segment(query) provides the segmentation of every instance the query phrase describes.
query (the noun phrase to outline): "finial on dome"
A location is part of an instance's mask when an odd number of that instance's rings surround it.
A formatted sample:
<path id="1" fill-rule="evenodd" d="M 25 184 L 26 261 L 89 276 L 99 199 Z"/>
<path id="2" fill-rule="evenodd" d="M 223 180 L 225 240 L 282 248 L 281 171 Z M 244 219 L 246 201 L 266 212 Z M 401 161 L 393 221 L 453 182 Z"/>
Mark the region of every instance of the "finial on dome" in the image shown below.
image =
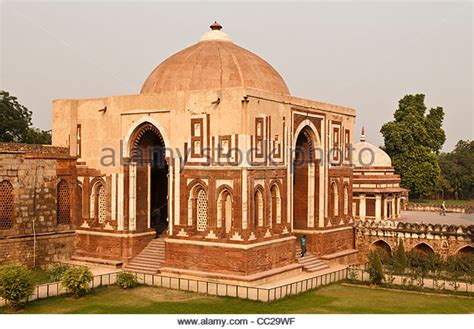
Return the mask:
<path id="1" fill-rule="evenodd" d="M 208 31 L 204 33 L 200 40 L 200 42 L 205 41 L 223 41 L 232 42 L 231 38 L 225 33 L 226 32 L 221 31 L 222 27 L 216 20 L 214 23 L 210 25 L 210 27 L 211 31 Z"/>
<path id="2" fill-rule="evenodd" d="M 210 25 L 211 30 L 220 30 L 222 29 L 222 25 L 220 24 L 216 21 L 214 21 L 214 23 Z"/>
<path id="3" fill-rule="evenodd" d="M 361 142 L 365 142 L 365 134 L 364 127 L 362 127 L 361 135 L 360 140 Z"/>

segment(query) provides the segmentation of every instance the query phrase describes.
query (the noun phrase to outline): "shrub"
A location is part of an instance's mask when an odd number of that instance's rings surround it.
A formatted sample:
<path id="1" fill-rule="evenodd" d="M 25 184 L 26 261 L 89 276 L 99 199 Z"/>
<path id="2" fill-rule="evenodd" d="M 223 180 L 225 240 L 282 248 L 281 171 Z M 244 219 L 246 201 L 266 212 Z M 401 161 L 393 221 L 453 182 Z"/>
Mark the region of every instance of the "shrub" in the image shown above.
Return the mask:
<path id="1" fill-rule="evenodd" d="M 93 279 L 93 275 L 91 271 L 87 268 L 71 268 L 64 272 L 61 278 L 61 283 L 63 287 L 64 287 L 77 298 L 81 297 L 90 291 L 90 284 Z"/>
<path id="2" fill-rule="evenodd" d="M 393 258 L 393 270 L 395 274 L 402 274 L 405 272 L 408 262 L 407 256 L 405 252 L 403 241 L 400 238 L 398 246 Z"/>
<path id="3" fill-rule="evenodd" d="M 129 289 L 138 286 L 138 282 L 135 275 L 133 273 L 129 272 L 121 272 L 117 274 L 117 284 L 120 288 L 125 289 Z"/>
<path id="4" fill-rule="evenodd" d="M 56 263 L 52 265 L 47 268 L 49 279 L 54 282 L 61 281 L 62 276 L 65 272 L 71 268 L 71 266 L 67 264 L 60 263 Z"/>
<path id="5" fill-rule="evenodd" d="M 435 272 L 441 269 L 443 265 L 443 262 L 441 258 L 438 254 L 425 254 L 421 252 L 417 251 L 410 251 L 407 255 L 408 261 L 408 265 L 411 271 L 418 271 L 421 276 L 425 277 L 431 272 Z"/>
<path id="6" fill-rule="evenodd" d="M 34 284 L 31 273 L 25 266 L 17 264 L 8 264 L 0 267 L 0 296 L 5 299 L 10 306 L 14 308 L 18 308 L 21 307 L 25 300 L 33 293 L 35 285 Z"/>
<path id="7" fill-rule="evenodd" d="M 379 253 L 375 252 L 371 252 L 369 253 L 368 262 L 368 268 L 367 270 L 369 274 L 370 279 L 370 283 L 378 285 L 380 285 L 384 279 L 384 277 L 382 265 L 379 255 Z"/>
<path id="8" fill-rule="evenodd" d="M 458 254 L 460 255 L 449 256 L 446 262 L 446 269 L 449 273 L 449 277 L 456 280 L 462 277 L 466 278 L 473 283 L 474 279 L 474 254 Z"/>

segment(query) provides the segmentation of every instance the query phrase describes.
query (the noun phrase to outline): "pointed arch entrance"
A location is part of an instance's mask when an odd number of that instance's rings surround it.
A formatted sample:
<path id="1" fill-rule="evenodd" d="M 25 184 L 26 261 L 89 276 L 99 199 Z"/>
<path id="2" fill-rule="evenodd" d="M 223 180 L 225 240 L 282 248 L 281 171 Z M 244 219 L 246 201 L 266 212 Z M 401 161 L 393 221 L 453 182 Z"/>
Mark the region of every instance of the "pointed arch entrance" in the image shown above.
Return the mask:
<path id="1" fill-rule="evenodd" d="M 310 227 L 318 226 L 316 220 L 319 215 L 319 160 L 317 160 L 316 147 L 316 138 L 313 131 L 309 126 L 304 126 L 297 136 L 295 147 L 295 155 L 293 163 L 293 223 L 294 229 L 306 229 Z"/>
<path id="2" fill-rule="evenodd" d="M 166 158 L 166 148 L 163 137 L 159 130 L 151 123 L 145 122 L 136 128 L 130 143 L 130 171 L 135 183 L 130 186 L 133 190 L 129 192 L 135 199 L 135 227 L 137 231 L 143 231 L 150 228 L 154 228 L 158 236 L 165 232 L 168 226 L 168 174 L 169 170 Z"/>

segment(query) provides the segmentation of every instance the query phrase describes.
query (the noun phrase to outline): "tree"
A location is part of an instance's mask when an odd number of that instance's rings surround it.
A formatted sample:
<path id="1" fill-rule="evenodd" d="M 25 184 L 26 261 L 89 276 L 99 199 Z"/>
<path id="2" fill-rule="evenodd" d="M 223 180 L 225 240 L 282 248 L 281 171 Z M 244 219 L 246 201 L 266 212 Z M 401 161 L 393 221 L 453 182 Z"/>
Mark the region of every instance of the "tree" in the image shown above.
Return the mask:
<path id="1" fill-rule="evenodd" d="M 26 143 L 41 144 L 51 144 L 51 134 L 50 132 L 31 127 L 32 123 L 32 112 L 18 102 L 17 98 L 9 94 L 8 92 L 0 90 L 0 142 Z"/>
<path id="2" fill-rule="evenodd" d="M 422 195 L 426 195 L 435 190 L 439 183 L 441 172 L 438 164 L 437 155 L 445 141 L 446 137 L 442 125 L 444 116 L 444 112 L 442 107 L 431 108 L 427 115 L 424 101 L 425 95 L 421 94 L 414 95 L 406 95 L 399 102 L 399 106 L 394 115 L 395 120 L 382 125 L 381 132 L 384 137 L 384 149 L 390 156 L 395 170 L 401 177 L 401 185 L 410 190 L 411 195 L 417 197 Z"/>
<path id="3" fill-rule="evenodd" d="M 367 270 L 369 274 L 370 282 L 371 283 L 376 285 L 380 285 L 384 279 L 384 275 L 381 261 L 378 252 L 370 251 L 368 257 L 368 265 Z"/>
<path id="4" fill-rule="evenodd" d="M 474 141 L 466 141 L 460 140 L 456 145 L 454 151 L 447 153 L 441 153 L 438 158 L 439 164 L 441 169 L 442 175 L 441 183 L 438 189 L 443 192 L 443 198 L 448 195 L 458 198 L 464 198 L 468 199 L 474 196 Z"/>
<path id="5" fill-rule="evenodd" d="M 397 249 L 394 255 L 393 262 L 393 269 L 394 273 L 399 274 L 403 274 L 408 264 L 408 260 L 404 247 L 403 239 L 402 241 L 400 238 L 399 243 Z"/>

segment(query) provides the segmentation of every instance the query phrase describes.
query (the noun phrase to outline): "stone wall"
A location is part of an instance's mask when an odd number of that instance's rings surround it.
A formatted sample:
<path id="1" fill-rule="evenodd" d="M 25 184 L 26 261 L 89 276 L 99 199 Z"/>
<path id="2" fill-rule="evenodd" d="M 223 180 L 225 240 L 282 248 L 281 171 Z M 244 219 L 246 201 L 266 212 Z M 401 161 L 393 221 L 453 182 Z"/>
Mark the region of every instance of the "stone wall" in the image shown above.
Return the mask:
<path id="1" fill-rule="evenodd" d="M 444 258 L 464 251 L 469 252 L 474 248 L 474 225 L 468 226 L 445 225 L 433 224 L 421 224 L 390 221 L 382 221 L 366 220 L 356 222 L 355 226 L 356 232 L 356 246 L 359 251 L 359 260 L 365 263 L 369 251 L 378 248 L 383 248 L 388 251 L 394 252 L 401 238 L 404 242 L 405 251 L 409 251 L 418 248 L 439 254 Z"/>
<path id="2" fill-rule="evenodd" d="M 29 266 L 40 265 L 49 262 L 69 258 L 74 250 L 74 224 L 75 220 L 74 211 L 74 191 L 76 182 L 75 173 L 75 158 L 68 156 L 68 149 L 48 146 L 36 145 L 10 144 L 0 143 L 0 182 L 11 185 L 13 197 L 13 214 L 2 217 L 2 221 L 10 221 L 12 225 L 1 227 L 0 232 L 0 264 L 9 261 L 23 262 Z M 70 211 L 65 222 L 58 223 L 57 212 L 57 189 L 60 181 L 66 181 L 68 198 L 64 203 Z M 2 208 L 6 206 L 7 200 L 0 200 Z"/>
<path id="3" fill-rule="evenodd" d="M 76 249 L 75 256 L 83 257 L 96 258 L 121 261 L 126 263 L 144 249 L 151 240 L 155 238 L 155 232 L 153 231 L 147 233 L 131 234 L 125 234 L 109 232 L 102 232 L 98 231 L 81 229 L 81 230 L 76 231 Z"/>
<path id="4" fill-rule="evenodd" d="M 429 204 L 424 204 L 412 203 L 410 202 L 406 205 L 405 210 L 414 211 L 418 211 L 435 212 L 439 213 L 441 210 L 441 205 Z M 446 205 L 446 212 L 455 213 L 473 213 L 474 211 L 474 206 L 472 205 L 460 206 Z"/>
<path id="5" fill-rule="evenodd" d="M 163 267 L 177 269 L 244 276 L 248 276 L 257 273 L 272 270 L 281 267 L 296 263 L 295 252 L 295 238 L 286 238 L 266 244 L 259 244 L 255 246 L 250 246 L 240 245 L 240 246 L 210 243 L 182 243 L 178 240 L 171 242 L 169 238 L 166 243 L 166 259 Z"/>
<path id="6" fill-rule="evenodd" d="M 297 236 L 299 242 L 299 238 L 304 235 L 306 236 L 307 246 L 307 251 L 312 253 L 318 256 L 323 256 L 341 252 L 354 249 L 354 229 L 351 227 L 344 228 L 338 229 L 331 231 L 322 232 L 314 231 L 307 231 L 307 233 L 298 233 Z"/>

